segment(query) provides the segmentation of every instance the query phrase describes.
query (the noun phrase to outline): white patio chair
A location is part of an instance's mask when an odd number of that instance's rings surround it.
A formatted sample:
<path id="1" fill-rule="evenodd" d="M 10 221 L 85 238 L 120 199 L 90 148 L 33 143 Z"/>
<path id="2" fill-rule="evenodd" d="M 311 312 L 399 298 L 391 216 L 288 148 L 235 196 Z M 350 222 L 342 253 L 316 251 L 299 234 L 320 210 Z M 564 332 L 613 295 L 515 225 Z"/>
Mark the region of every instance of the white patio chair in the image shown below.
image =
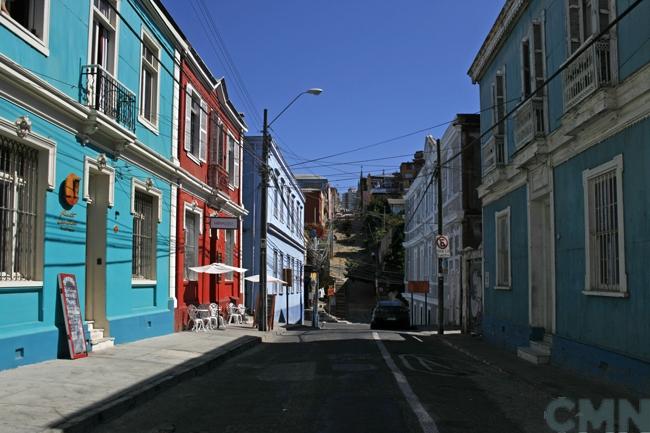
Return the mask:
<path id="1" fill-rule="evenodd" d="M 191 304 L 187 306 L 187 310 L 189 318 L 189 322 L 193 325 L 191 330 L 196 332 L 201 329 L 205 330 L 205 321 L 199 316 L 199 312 L 197 311 L 197 307 Z"/>
<path id="2" fill-rule="evenodd" d="M 215 329 L 215 324 L 217 329 L 221 326 L 225 327 L 225 322 L 223 318 L 219 313 L 219 307 L 216 303 L 212 303 L 209 305 L 210 315 L 209 319 L 210 321 L 210 325 L 211 329 Z"/>
<path id="3" fill-rule="evenodd" d="M 230 304 L 228 307 L 228 315 L 229 313 L 228 322 L 229 324 L 233 322 L 233 319 L 236 320 L 236 323 L 242 323 L 242 317 L 237 308 L 234 304 Z"/>
<path id="4" fill-rule="evenodd" d="M 237 308 L 240 315 L 241 315 L 241 319 L 243 323 L 247 323 L 248 322 L 246 313 L 246 309 L 244 305 L 243 304 L 239 304 Z"/>

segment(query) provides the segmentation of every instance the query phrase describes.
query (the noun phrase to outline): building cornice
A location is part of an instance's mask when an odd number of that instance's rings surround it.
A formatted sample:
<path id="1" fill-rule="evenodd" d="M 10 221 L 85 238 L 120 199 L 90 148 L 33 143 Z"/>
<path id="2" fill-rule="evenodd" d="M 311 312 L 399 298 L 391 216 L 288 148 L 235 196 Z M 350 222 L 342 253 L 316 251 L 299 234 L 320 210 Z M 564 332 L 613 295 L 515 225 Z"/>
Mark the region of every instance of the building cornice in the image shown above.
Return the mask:
<path id="1" fill-rule="evenodd" d="M 505 38 L 510 32 L 519 17 L 521 12 L 528 6 L 530 0 L 507 0 L 499 14 L 495 22 L 478 52 L 467 74 L 471 77 L 473 83 L 477 83 L 483 75 L 487 67 L 500 47 Z"/>

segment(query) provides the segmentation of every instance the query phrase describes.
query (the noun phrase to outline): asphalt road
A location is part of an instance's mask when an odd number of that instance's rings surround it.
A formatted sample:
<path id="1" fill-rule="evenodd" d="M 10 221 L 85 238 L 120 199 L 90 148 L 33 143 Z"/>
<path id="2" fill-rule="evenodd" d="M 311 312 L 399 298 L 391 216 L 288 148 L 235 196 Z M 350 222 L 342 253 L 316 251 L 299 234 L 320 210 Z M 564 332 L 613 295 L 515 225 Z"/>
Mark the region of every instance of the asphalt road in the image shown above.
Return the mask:
<path id="1" fill-rule="evenodd" d="M 529 401 L 535 397 L 519 383 L 511 383 L 497 372 L 449 347 L 433 335 L 369 330 L 368 325 L 328 324 L 325 329 L 312 331 L 294 331 L 272 343 L 265 343 L 228 361 L 211 371 L 167 390 L 148 402 L 96 428 L 95 432 L 128 433 L 216 432 L 237 433 L 257 432 L 380 433 L 418 432 L 465 433 L 498 433 L 546 432 L 542 405 Z"/>

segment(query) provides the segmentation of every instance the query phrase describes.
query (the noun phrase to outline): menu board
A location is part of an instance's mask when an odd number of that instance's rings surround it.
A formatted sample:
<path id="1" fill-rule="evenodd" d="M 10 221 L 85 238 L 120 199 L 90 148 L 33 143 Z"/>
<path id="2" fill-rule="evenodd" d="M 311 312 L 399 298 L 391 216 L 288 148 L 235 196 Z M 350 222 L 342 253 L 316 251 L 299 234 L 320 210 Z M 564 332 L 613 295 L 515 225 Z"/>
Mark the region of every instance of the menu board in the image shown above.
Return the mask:
<path id="1" fill-rule="evenodd" d="M 62 304 L 71 359 L 83 358 L 87 356 L 87 350 L 79 299 L 78 290 L 76 280 L 73 274 L 62 274 L 59 274 L 59 287 Z"/>

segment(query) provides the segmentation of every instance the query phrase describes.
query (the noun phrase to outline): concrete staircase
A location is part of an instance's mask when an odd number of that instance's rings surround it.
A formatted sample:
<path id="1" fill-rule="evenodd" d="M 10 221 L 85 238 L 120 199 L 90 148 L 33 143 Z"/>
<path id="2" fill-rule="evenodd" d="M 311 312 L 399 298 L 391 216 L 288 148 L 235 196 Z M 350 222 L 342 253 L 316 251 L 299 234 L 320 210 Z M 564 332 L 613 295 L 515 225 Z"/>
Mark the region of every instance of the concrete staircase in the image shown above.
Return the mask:
<path id="1" fill-rule="evenodd" d="M 543 340 L 539 341 L 529 341 L 529 346 L 518 347 L 517 352 L 518 357 L 532 363 L 537 365 L 548 364 L 550 360 L 552 348 L 552 336 L 549 334 L 545 334 Z"/>
<path id="2" fill-rule="evenodd" d="M 113 347 L 115 338 L 111 337 L 104 337 L 104 329 L 94 327 L 94 321 L 87 321 L 86 324 L 88 332 L 90 336 L 90 351 L 99 351 Z"/>

